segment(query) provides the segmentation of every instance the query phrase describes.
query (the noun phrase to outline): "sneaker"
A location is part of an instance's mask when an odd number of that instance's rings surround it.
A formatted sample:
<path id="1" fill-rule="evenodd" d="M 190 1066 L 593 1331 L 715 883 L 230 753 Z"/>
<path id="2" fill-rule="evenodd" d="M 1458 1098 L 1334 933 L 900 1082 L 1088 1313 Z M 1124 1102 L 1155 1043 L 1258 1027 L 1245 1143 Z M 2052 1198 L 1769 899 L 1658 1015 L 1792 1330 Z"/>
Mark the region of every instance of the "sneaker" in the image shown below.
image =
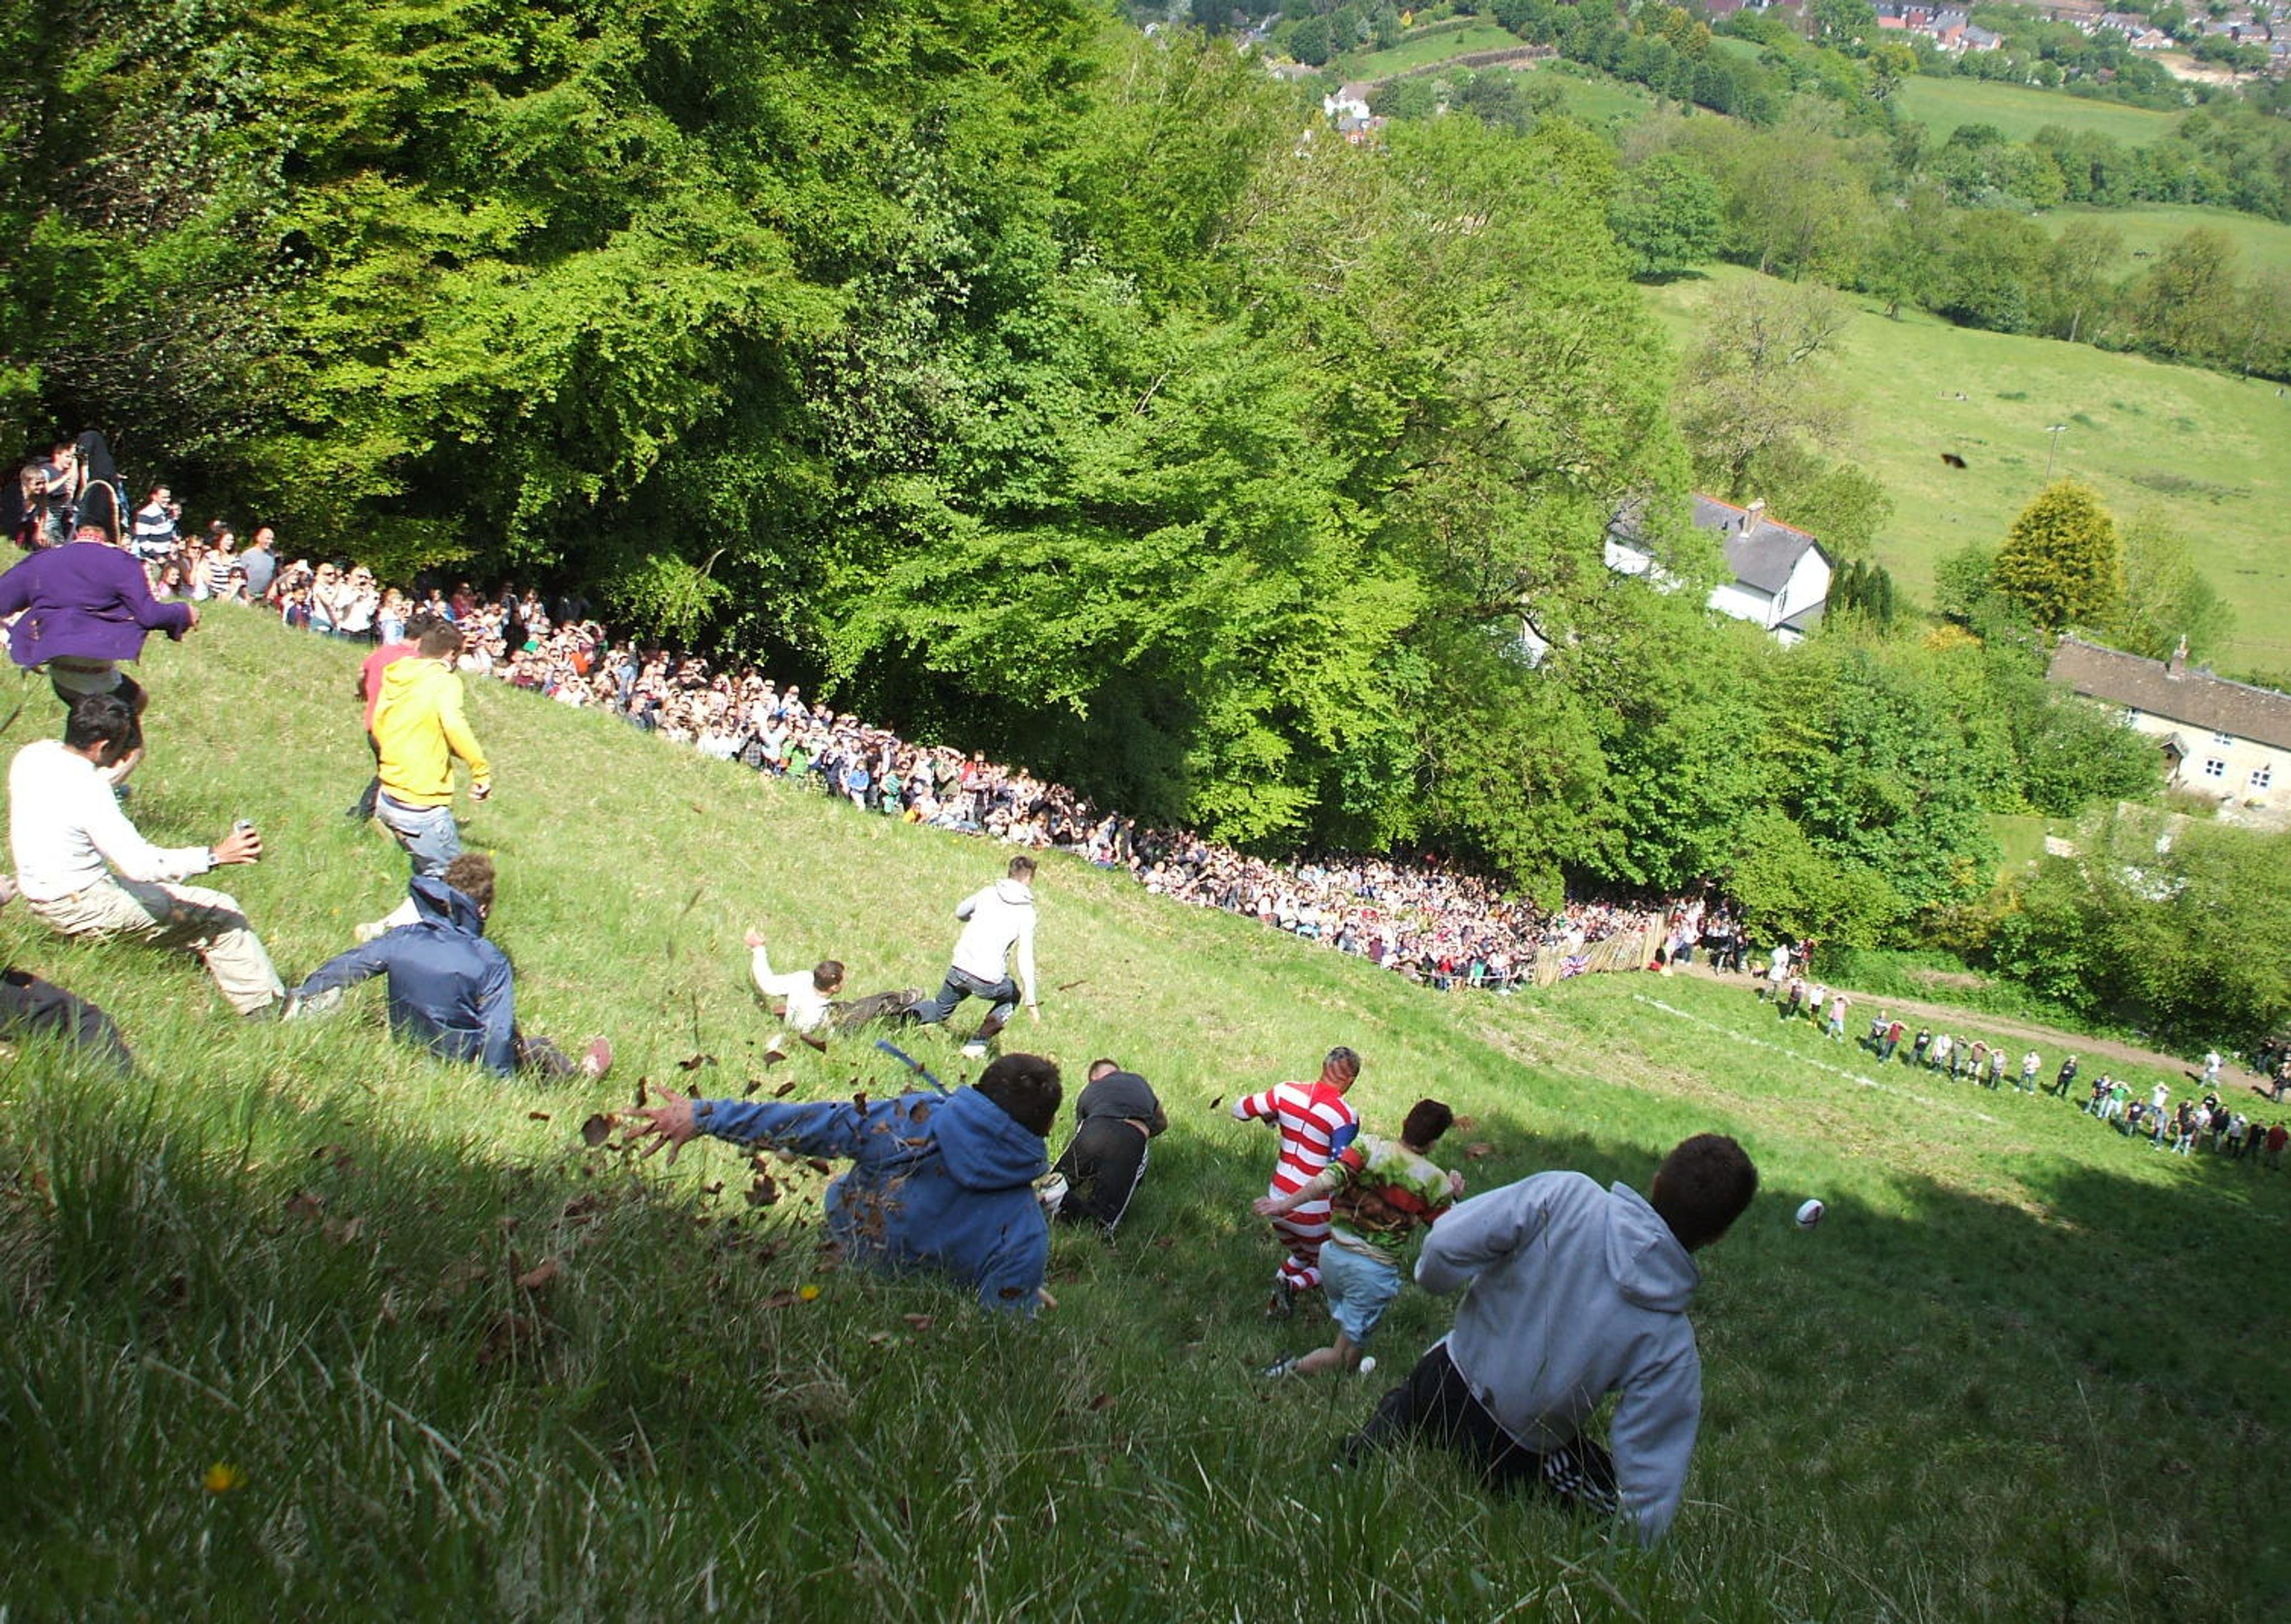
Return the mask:
<path id="1" fill-rule="evenodd" d="M 975 1039 L 962 1045 L 960 1052 L 964 1058 L 977 1059 L 984 1058 L 987 1053 L 987 1044 L 982 1040 Z"/>
<path id="2" fill-rule="evenodd" d="M 1298 1362 L 1298 1356 L 1284 1356 L 1258 1372 L 1261 1379 L 1271 1380 L 1285 1378 L 1293 1372 Z"/>
<path id="3" fill-rule="evenodd" d="M 613 1048 L 606 1038 L 599 1036 L 591 1041 L 579 1064 L 579 1068 L 583 1074 L 591 1079 L 601 1079 L 609 1072 L 613 1059 Z"/>

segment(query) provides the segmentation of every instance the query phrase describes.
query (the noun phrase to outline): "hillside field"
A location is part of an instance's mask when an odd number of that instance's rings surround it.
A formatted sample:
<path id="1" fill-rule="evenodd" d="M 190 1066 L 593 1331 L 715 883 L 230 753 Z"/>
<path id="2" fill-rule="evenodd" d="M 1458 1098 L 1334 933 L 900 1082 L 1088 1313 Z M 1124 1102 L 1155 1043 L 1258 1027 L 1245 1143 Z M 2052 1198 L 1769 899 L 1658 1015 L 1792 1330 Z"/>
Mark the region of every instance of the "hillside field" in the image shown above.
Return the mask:
<path id="1" fill-rule="evenodd" d="M 2267 607 L 2291 601 L 2291 555 L 2281 546 L 2281 515 L 2290 496 L 2291 399 L 2270 385 L 2057 341 L 1959 328 L 1908 307 L 1897 321 L 1862 303 L 1845 336 L 1839 366 L 1859 399 L 1859 427 L 1844 453 L 1875 474 L 1894 496 L 1895 512 L 1877 538 L 1877 557 L 1914 593 L 1929 600 L 1934 562 L 1971 542 L 1995 544 L 2045 481 L 2053 424 L 2063 424 L 2054 473 L 2086 480 L 2120 518 L 2151 508 L 2188 535 L 2206 574 L 2239 610 L 2233 640 L 2215 654 L 2221 669 L 2291 670 L 2291 632 Z M 1682 346 L 1692 342 L 1695 310 L 1724 282 L 1756 273 L 1718 265 L 1703 277 L 1648 290 L 1656 310 Z M 1950 451 L 1965 458 L 1963 471 L 1941 463 Z"/>
<path id="2" fill-rule="evenodd" d="M 2127 145 L 2140 145 L 2167 135 L 2176 115 L 2122 104 L 2073 96 L 2060 92 L 1970 78 L 1915 76 L 1902 81 L 1894 101 L 1901 115 L 1929 125 L 1937 144 L 1963 125 L 1984 124 L 1995 126 L 2010 141 L 2026 140 L 2048 125 L 2110 136 Z"/>
<path id="3" fill-rule="evenodd" d="M 1413 38 L 1403 38 L 1390 49 L 1342 57 L 1336 64 L 1347 80 L 1373 80 L 1439 62 L 1459 55 L 1521 47 L 1524 42 L 1507 29 L 1490 23 Z"/>
<path id="4" fill-rule="evenodd" d="M 2112 270 L 2119 277 L 2141 269 L 2149 258 L 2199 227 L 2223 232 L 2237 245 L 2235 274 L 2242 281 L 2262 273 L 2291 274 L 2291 225 L 2235 211 L 2192 205 L 2156 205 L 2118 209 L 2065 206 L 2037 214 L 2037 221 L 2056 235 L 2070 220 L 2089 220 L 2116 229 L 2124 239 L 2125 254 Z"/>
<path id="5" fill-rule="evenodd" d="M 135 947 L 60 945 L 17 906 L 0 917 L 6 954 L 110 1006 L 144 1062 L 132 1085 L 86 1075 L 39 1045 L 0 1069 L 0 1248 L 11 1325 L 0 1364 L 12 1488 L 0 1532 L 10 1617 L 765 1616 L 883 1620 L 1562 1619 L 1917 1620 L 2282 1617 L 2291 1584 L 2274 1513 L 2290 1322 L 2259 1266 L 2284 1236 L 2291 1177 L 2125 1141 L 2053 1099 L 1962 1089 L 1778 1025 L 1740 982 L 1622 974 L 1508 999 L 1434 993 L 1242 921 L 1155 901 L 1127 880 L 1053 856 L 1041 876 L 1044 1020 L 1013 1031 L 1069 1067 L 1110 1053 L 1151 1076 L 1175 1121 L 1118 1241 L 1062 1234 L 1050 1282 L 1061 1306 L 1031 1323 L 988 1321 L 957 1290 L 832 1270 L 816 1250 L 816 1177 L 776 1165 L 785 1199 L 755 1207 L 744 1154 L 703 1142 L 671 1168 L 583 1143 L 583 1122 L 663 1082 L 736 1095 L 763 1074 L 740 929 L 759 923 L 786 965 L 840 955 L 857 990 L 937 980 L 957 898 L 1001 871 L 1000 848 L 888 822 L 547 703 L 473 680 L 470 709 L 501 786 L 465 828 L 502 866 L 494 932 L 517 960 L 524 1025 L 569 1041 L 609 1032 L 621 1065 L 600 1085 L 504 1084 L 390 1042 L 372 991 L 330 1023 L 235 1024 L 195 964 Z M 1223 1102 L 1314 1065 L 1339 1041 L 1367 1057 L 1355 1100 L 1374 1129 L 1434 1093 L 1470 1118 L 1440 1150 L 1481 1188 L 1556 1166 L 1642 1183 L 1670 1143 L 1706 1129 L 1740 1136 L 1764 1170 L 1756 1205 L 1703 1263 L 1704 1434 L 1678 1528 L 1646 1554 L 1539 1505 L 1490 1501 L 1448 1458 L 1411 1452 L 1338 1475 L 1325 1451 L 1445 1324 L 1445 1306 L 1411 1290 L 1385 1324 L 1377 1379 L 1266 1385 L 1254 1369 L 1322 1331 L 1258 1315 L 1275 1253 L 1245 1209 L 1272 1163 L 1270 1136 L 1226 1119 Z M 404 864 L 383 836 L 340 815 L 368 770 L 350 688 L 355 652 L 223 608 L 147 662 L 152 745 L 133 812 L 163 842 L 211 840 L 238 814 L 261 822 L 266 861 L 224 873 L 292 981 L 398 894 Z M 808 1099 L 902 1086 L 885 1057 L 853 1045 L 772 1073 Z M 939 1033 L 911 1048 L 952 1081 L 968 1070 Z M 38 688 L 9 744 L 47 734 L 58 712 Z M 1831 1216 L 1810 1234 L 1790 1214 L 1818 1193 Z"/>

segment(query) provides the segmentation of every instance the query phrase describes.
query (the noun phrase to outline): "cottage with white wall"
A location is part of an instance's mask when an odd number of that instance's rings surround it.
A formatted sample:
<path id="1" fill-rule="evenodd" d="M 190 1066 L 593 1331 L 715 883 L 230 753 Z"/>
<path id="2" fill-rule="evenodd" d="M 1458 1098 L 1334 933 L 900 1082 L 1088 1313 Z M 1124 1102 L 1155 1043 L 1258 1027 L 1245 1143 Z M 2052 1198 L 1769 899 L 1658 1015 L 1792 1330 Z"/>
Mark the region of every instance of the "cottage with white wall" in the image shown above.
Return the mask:
<path id="1" fill-rule="evenodd" d="M 2055 648 L 2049 670 L 2050 679 L 2091 699 L 2123 709 L 2130 726 L 2159 742 L 2172 787 L 2212 797 L 2259 822 L 2279 823 L 2291 816 L 2291 695 L 2223 679 L 2204 669 L 2189 667 L 2184 638 L 2172 659 L 2158 661 L 2062 636 Z"/>

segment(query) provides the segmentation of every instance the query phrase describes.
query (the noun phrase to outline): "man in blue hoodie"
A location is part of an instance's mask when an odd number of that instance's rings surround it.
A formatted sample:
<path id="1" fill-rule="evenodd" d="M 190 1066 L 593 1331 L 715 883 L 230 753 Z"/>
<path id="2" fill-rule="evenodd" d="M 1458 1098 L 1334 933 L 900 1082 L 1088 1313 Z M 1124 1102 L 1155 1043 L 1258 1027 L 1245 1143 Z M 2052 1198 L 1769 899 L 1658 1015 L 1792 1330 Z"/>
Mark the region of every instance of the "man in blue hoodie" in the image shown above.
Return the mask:
<path id="1" fill-rule="evenodd" d="M 671 1162 L 684 1145 L 703 1133 L 742 1145 L 852 1161 L 852 1168 L 829 1186 L 824 1202 L 830 1236 L 856 1260 L 895 1272 L 928 1266 L 974 1285 L 987 1308 L 1030 1314 L 1046 1299 L 1041 1289 L 1049 1255 L 1048 1222 L 1033 1185 L 1047 1170 L 1045 1143 L 1062 1097 L 1058 1067 L 1042 1057 L 1009 1053 L 989 1064 L 974 1087 L 912 1092 L 892 1099 L 781 1104 L 690 1097 L 662 1086 L 654 1091 L 661 1103 L 623 1114 L 636 1124 L 635 1138 L 669 1145 Z"/>
<path id="2" fill-rule="evenodd" d="M 550 1077 L 604 1075 L 610 1066 L 611 1049 L 601 1037 L 592 1041 L 580 1061 L 572 1061 L 546 1039 L 524 1036 L 516 1025 L 513 969 L 506 954 L 482 935 L 495 896 L 496 874 L 490 856 L 464 853 L 447 865 L 442 874 L 415 876 L 408 888 L 416 919 L 338 955 L 318 969 L 290 995 L 285 1019 L 326 1013 L 340 1004 L 342 990 L 378 975 L 387 977 L 390 1025 L 397 1035 L 422 1042 L 445 1058 L 478 1061 L 498 1077 L 522 1071 Z"/>
<path id="3" fill-rule="evenodd" d="M 1345 1447 L 1350 1455 L 1414 1435 L 1467 1453 L 1491 1487 L 1532 1489 L 1588 1511 L 1628 1518 L 1644 1544 L 1659 1540 L 1676 1515 L 1699 1426 L 1701 1367 L 1687 1309 L 1700 1276 L 1690 1254 L 1719 1240 L 1756 1194 L 1756 1168 L 1733 1138 L 1705 1133 L 1683 1141 L 1663 1162 L 1645 1198 L 1620 1182 L 1604 1190 L 1580 1171 L 1545 1172 L 1458 1204 L 1430 1232 L 1415 1267 L 1418 1282 L 1436 1294 L 1467 1287 L 1451 1333 L 1432 1347 Z M 1620 1395 L 1610 1424 L 1612 1454 L 1581 1429 L 1609 1393 Z"/>

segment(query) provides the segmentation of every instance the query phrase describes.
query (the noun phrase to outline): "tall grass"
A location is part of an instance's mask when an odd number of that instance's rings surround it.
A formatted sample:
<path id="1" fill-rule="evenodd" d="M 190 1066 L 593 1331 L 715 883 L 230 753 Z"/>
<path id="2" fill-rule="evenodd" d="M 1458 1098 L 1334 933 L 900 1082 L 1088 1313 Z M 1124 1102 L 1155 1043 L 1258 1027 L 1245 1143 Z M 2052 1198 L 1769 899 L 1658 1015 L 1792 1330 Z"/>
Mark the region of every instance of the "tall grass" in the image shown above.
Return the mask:
<path id="1" fill-rule="evenodd" d="M 567 1039 L 610 1031 L 623 1070 L 594 1087 L 503 1083 L 390 1043 L 372 1005 L 321 1025 L 236 1024 L 188 960 L 55 943 L 17 909 L 0 918 L 0 947 L 114 1009 L 144 1065 L 125 1087 L 33 1045 L 0 1075 L 0 1249 L 11 1326 L 0 1343 L 0 1426 L 12 1447 L 0 1539 L 10 1618 L 184 1615 L 1030 1618 L 2257 1619 L 2281 1612 L 2287 1576 L 2271 1524 L 2285 1319 L 2263 1275 L 2287 1210 L 2282 1175 L 2158 1155 L 2049 1102 L 1879 1076 L 1727 985 L 1624 976 L 1506 1000 L 1435 994 L 1236 920 L 1187 912 L 1073 862 L 1044 865 L 1045 1022 L 1017 1033 L 1070 1066 L 1111 1052 L 1154 1078 L 1175 1122 L 1117 1242 L 1061 1234 L 1051 1282 L 1062 1306 L 1031 1324 L 988 1320 L 945 1285 L 836 1272 L 817 1250 L 816 1178 L 795 1169 L 777 1205 L 751 1206 L 744 1160 L 728 1146 L 695 1146 L 672 1170 L 583 1142 L 579 1125 L 651 1080 L 741 1093 L 768 1030 L 745 987 L 739 929 L 761 922 L 791 962 L 835 951 L 862 987 L 928 982 L 944 967 L 953 901 L 1000 866 L 985 845 L 896 826 L 527 697 L 471 684 L 502 791 L 467 826 L 503 866 L 496 931 L 518 961 L 526 1024 Z M 1554 1165 L 1639 1182 L 1676 1138 L 1708 1128 L 1742 1137 L 1764 1171 L 1759 1203 L 1705 1263 L 1706 1424 L 1685 1513 L 1664 1548 L 1643 1554 L 1541 1506 L 1488 1501 L 1448 1459 L 1416 1452 L 1338 1475 L 1325 1446 L 1366 1412 L 1375 1382 L 1260 1384 L 1250 1371 L 1324 1331 L 1258 1317 L 1274 1253 L 1245 1211 L 1270 1165 L 1269 1141 L 1212 1108 L 1242 1090 L 1304 1072 L 1336 1041 L 1368 1057 L 1357 1098 L 1373 1126 L 1434 1093 L 1474 1120 L 1443 1147 L 1481 1188 Z M 134 815 L 158 839 L 205 840 L 242 812 L 262 822 L 271 855 L 228 876 L 291 979 L 334 950 L 401 885 L 396 851 L 338 815 L 365 776 L 345 652 L 223 613 L 146 671 L 156 695 Z M 775 1070 L 808 1098 L 898 1087 L 890 1061 L 858 1049 Z M 1444 1306 L 1409 1292 L 1378 1339 L 1393 1376 L 1445 1325 Z M 940 1034 L 918 1035 L 917 1055 L 951 1080 L 969 1069 Z M 1788 1215 L 1817 1192 L 1831 1216 L 1809 1234 Z M 52 720 L 36 704 L 12 745 Z"/>

